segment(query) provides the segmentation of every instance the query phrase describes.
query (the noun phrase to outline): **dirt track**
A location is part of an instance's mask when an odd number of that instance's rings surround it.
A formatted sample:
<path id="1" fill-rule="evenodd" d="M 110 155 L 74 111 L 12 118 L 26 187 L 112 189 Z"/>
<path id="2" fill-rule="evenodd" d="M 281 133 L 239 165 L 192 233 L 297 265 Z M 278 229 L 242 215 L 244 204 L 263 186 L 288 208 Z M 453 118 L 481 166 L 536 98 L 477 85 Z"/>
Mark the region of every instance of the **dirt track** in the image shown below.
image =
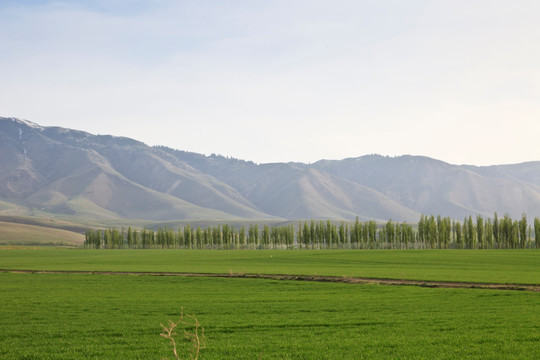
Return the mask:
<path id="1" fill-rule="evenodd" d="M 111 275 L 155 276 L 173 276 L 196 277 L 248 278 L 253 279 L 261 279 L 303 281 L 332 282 L 338 283 L 361 284 L 373 284 L 390 285 L 413 286 L 440 288 L 461 288 L 480 289 L 503 290 L 536 291 L 540 291 L 540 285 L 514 284 L 501 284 L 458 282 L 427 281 L 395 279 L 380 279 L 374 278 L 352 277 L 323 276 L 311 275 L 289 275 L 255 274 L 223 273 L 189 273 L 167 272 L 129 272 L 107 271 L 73 271 L 51 270 L 28 270 L 6 269 L 0 269 L 0 272 L 25 273 L 67 274 L 88 274 Z"/>

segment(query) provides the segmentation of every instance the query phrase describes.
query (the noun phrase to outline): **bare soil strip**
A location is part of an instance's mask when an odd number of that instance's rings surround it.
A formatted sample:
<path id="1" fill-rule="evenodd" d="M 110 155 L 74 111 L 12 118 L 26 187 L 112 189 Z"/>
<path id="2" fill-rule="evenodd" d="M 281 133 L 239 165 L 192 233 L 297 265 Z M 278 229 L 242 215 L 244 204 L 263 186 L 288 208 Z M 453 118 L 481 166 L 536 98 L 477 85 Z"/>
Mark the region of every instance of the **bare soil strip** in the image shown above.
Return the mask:
<path id="1" fill-rule="evenodd" d="M 87 274 L 110 275 L 162 276 L 206 277 L 237 278 L 264 279 L 277 280 L 302 281 L 332 282 L 337 283 L 362 284 L 398 285 L 405 286 L 414 286 L 436 288 L 460 288 L 479 289 L 533 291 L 540 292 L 540 286 L 527 284 L 504 284 L 461 282 L 428 281 L 416 280 L 394 279 L 336 276 L 300 275 L 260 274 L 226 273 L 191 273 L 169 272 L 132 272 L 110 271 L 85 271 L 63 270 L 29 270 L 7 269 L 0 269 L 0 272 L 21 273 L 67 274 Z"/>

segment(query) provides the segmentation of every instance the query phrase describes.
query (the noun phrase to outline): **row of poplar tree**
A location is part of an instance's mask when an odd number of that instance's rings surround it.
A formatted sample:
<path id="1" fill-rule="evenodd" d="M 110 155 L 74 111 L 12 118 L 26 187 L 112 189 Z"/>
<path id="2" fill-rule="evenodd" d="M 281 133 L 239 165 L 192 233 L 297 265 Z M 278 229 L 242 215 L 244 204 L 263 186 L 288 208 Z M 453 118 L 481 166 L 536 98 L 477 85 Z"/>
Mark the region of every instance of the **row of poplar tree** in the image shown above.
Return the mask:
<path id="1" fill-rule="evenodd" d="M 110 249 L 128 248 L 135 249 L 167 248 L 184 249 L 438 249 L 511 249 L 540 247 L 540 242 L 534 239 L 540 239 L 540 218 L 534 218 L 534 225 L 529 225 L 525 214 L 519 219 L 513 219 L 506 215 L 500 219 L 495 212 L 493 218 L 484 219 L 481 215 L 466 217 L 462 223 L 447 217 L 421 215 L 416 228 L 405 222 L 400 223 L 390 220 L 385 224 L 378 224 L 374 221 L 360 222 L 357 217 L 356 222 L 309 221 L 300 221 L 296 227 L 291 224 L 280 226 L 275 226 L 252 224 L 245 226 L 220 225 L 194 228 L 188 224 L 175 230 L 166 227 L 155 230 L 149 229 L 136 230 L 131 228 L 121 229 L 87 230 L 84 247 L 95 249 L 105 248 Z"/>

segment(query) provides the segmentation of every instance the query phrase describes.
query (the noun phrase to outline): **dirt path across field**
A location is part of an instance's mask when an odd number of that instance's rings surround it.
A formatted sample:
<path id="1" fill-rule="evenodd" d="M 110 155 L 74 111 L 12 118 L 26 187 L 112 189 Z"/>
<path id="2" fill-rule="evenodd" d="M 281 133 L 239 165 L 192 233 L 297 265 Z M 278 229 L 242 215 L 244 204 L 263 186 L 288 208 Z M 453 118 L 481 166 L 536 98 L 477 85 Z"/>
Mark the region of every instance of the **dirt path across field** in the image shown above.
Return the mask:
<path id="1" fill-rule="evenodd" d="M 353 277 L 324 276 L 312 275 L 292 275 L 258 274 L 226 273 L 191 273 L 169 272 L 132 272 L 110 271 L 74 271 L 52 270 L 28 270 L 6 269 L 0 269 L 0 272 L 23 273 L 65 274 L 87 274 L 110 275 L 158 276 L 173 276 L 196 277 L 246 278 L 255 279 L 287 280 L 292 281 L 308 281 L 327 282 L 357 284 L 373 284 L 390 285 L 415 286 L 437 288 L 463 288 L 478 289 L 533 291 L 540 292 L 540 285 L 514 284 L 503 284 L 459 282 L 425 281 L 418 280 L 388 279 Z"/>

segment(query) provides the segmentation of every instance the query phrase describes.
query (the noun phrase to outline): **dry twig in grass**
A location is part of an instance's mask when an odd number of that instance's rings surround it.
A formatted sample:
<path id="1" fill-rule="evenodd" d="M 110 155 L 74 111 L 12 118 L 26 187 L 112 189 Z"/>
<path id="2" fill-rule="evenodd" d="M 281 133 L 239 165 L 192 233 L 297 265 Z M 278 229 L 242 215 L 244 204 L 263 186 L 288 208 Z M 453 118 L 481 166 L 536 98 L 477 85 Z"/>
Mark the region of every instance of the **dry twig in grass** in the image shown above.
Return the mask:
<path id="1" fill-rule="evenodd" d="M 190 359 L 194 360 L 198 360 L 200 351 L 205 348 L 205 340 L 204 329 L 200 324 L 198 320 L 194 315 L 184 314 L 184 309 L 181 307 L 180 319 L 175 323 L 169 320 L 169 326 L 167 327 L 162 324 L 161 325 L 163 329 L 161 336 L 169 340 L 173 348 L 173 353 L 176 359 L 180 360 L 177 350 L 177 345 L 175 336 L 179 335 L 174 331 L 178 326 L 182 327 L 184 338 L 193 344 L 189 350 Z"/>

